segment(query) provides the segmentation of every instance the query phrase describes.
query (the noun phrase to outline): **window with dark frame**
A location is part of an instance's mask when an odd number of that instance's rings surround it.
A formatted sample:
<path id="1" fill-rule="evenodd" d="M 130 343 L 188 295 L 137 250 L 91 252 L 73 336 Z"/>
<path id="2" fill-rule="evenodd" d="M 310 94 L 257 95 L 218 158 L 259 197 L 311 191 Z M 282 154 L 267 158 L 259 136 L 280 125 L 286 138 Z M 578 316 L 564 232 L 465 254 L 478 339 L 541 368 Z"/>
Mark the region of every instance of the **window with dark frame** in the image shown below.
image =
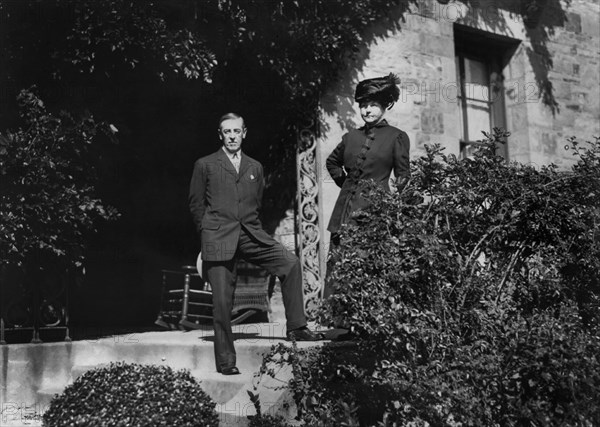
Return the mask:
<path id="1" fill-rule="evenodd" d="M 482 131 L 491 132 L 494 127 L 506 128 L 503 76 L 502 71 L 519 44 L 518 40 L 489 33 L 461 25 L 454 24 L 454 33 L 457 85 L 458 89 L 457 99 L 460 115 L 460 127 L 461 131 L 460 148 L 461 157 L 469 157 L 473 150 L 484 137 Z M 508 158 L 508 151 L 506 145 L 498 145 L 497 152 L 504 157 Z"/>

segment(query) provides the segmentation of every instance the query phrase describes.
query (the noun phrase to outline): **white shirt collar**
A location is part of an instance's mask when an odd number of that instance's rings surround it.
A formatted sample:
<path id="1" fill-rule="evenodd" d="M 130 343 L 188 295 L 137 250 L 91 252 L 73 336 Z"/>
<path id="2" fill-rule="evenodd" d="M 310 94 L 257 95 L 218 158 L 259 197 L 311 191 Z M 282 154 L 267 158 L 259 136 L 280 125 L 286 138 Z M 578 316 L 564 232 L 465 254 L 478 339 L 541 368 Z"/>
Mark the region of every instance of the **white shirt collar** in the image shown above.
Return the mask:
<path id="1" fill-rule="evenodd" d="M 234 160 L 233 155 L 233 154 L 228 151 L 223 145 L 222 148 L 222 149 L 230 160 L 232 161 Z M 238 159 L 236 160 L 240 161 L 242 156 L 242 153 L 241 149 L 237 151 L 236 154 L 238 154 Z"/>

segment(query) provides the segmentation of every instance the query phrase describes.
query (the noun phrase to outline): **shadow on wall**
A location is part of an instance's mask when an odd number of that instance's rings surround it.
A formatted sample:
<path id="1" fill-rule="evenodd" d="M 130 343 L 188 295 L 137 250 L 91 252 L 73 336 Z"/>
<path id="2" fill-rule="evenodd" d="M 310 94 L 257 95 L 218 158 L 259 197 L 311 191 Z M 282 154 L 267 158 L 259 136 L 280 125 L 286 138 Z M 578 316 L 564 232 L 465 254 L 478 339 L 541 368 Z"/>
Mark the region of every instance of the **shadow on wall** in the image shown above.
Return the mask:
<path id="1" fill-rule="evenodd" d="M 502 33 L 508 32 L 508 23 L 502 14 L 493 12 L 501 10 L 508 11 L 510 19 L 521 16 L 525 25 L 526 35 L 532 46 L 525 49 L 534 72 L 536 83 L 543 103 L 550 108 L 553 114 L 559 113 L 559 106 L 555 98 L 553 86 L 549 78 L 549 73 L 553 67 L 552 55 L 548 49 L 548 43 L 556 28 L 566 27 L 568 21 L 565 9 L 559 0 L 512 0 L 496 1 L 498 7 L 494 10 L 480 7 L 481 2 L 477 0 L 467 0 L 466 2 L 472 10 L 463 23 L 467 25 L 475 25 L 479 20 L 493 30 Z M 567 0 L 566 9 L 571 2 Z"/>
<path id="2" fill-rule="evenodd" d="M 569 24 L 566 11 L 571 0 L 568 0 L 564 8 L 559 0 L 500 0 L 488 5 L 478 0 L 466 0 L 464 3 L 469 7 L 468 14 L 460 20 L 461 24 L 478 28 L 482 22 L 489 29 L 500 34 L 511 35 L 507 19 L 521 18 L 525 25 L 526 35 L 531 45 L 525 49 L 534 73 L 541 100 L 555 115 L 559 110 L 559 105 L 555 98 L 553 85 L 549 78 L 549 73 L 553 67 L 553 59 L 548 47 L 549 39 L 554 35 L 556 28 L 562 28 Z M 440 10 L 436 12 L 422 2 L 403 2 L 385 20 L 374 25 L 364 34 L 362 46 L 352 55 L 353 66 L 349 68 L 323 99 L 322 107 L 325 115 L 335 115 L 340 126 L 344 129 L 352 128 L 355 115 L 353 104 L 354 88 L 369 56 L 369 45 L 399 31 L 404 21 L 404 13 L 416 13 L 434 19 L 439 18 Z M 321 130 L 326 133 L 329 129 L 327 123 L 321 123 Z M 508 18 L 503 14 L 499 11 L 508 11 Z M 445 7 L 440 4 L 436 8 Z M 569 25 L 577 25 L 576 21 Z"/>
<path id="3" fill-rule="evenodd" d="M 353 63 L 336 83 L 331 87 L 322 104 L 323 112 L 328 115 L 336 115 L 338 124 L 344 129 L 351 128 L 355 118 L 354 101 L 354 92 L 358 79 L 359 74 L 363 71 L 366 62 L 369 57 L 369 46 L 373 43 L 384 39 L 391 34 L 396 34 L 401 28 L 405 15 L 418 6 L 419 1 L 405 1 L 392 10 L 382 21 L 378 22 L 362 34 L 362 44 L 348 57 Z M 325 133 L 329 131 L 328 124 L 321 120 L 320 126 L 321 132 Z"/>

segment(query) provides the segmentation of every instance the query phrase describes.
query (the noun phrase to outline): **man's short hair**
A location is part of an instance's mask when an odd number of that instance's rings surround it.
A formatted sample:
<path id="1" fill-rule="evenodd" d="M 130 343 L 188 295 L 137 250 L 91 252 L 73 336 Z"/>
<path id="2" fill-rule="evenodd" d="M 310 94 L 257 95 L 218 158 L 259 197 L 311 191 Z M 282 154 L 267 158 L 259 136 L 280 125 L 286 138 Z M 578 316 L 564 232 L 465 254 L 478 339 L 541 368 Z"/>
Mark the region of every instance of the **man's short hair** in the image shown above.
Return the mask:
<path id="1" fill-rule="evenodd" d="M 245 122 L 242 116 L 232 112 L 222 115 L 219 121 L 219 129 L 220 129 L 222 122 L 226 121 L 227 120 L 231 120 L 242 119 L 243 124 L 243 128 L 245 128 Z"/>

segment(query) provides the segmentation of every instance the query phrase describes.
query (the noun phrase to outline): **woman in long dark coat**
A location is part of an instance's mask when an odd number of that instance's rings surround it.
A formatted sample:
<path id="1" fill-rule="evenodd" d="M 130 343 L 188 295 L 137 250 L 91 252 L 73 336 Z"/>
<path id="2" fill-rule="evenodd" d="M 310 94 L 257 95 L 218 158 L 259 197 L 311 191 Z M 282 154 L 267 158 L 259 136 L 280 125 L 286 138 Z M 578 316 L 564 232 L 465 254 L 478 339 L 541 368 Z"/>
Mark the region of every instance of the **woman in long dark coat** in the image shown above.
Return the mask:
<path id="1" fill-rule="evenodd" d="M 372 178 L 390 192 L 389 182 L 391 172 L 394 172 L 396 186 L 401 191 L 410 178 L 409 159 L 410 142 L 406 132 L 388 124 L 384 117 L 386 112 L 391 109 L 399 97 L 399 80 L 393 73 L 388 76 L 364 80 L 356 86 L 355 101 L 359 103 L 360 113 L 365 123 L 361 128 L 350 131 L 343 136 L 341 141 L 325 161 L 329 173 L 341 190 L 335 205 L 328 228 L 332 235 L 332 241 L 335 245 L 339 240 L 337 233 L 341 225 L 347 222 L 351 213 L 366 206 L 367 202 L 361 195 L 361 183 Z"/>
<path id="2" fill-rule="evenodd" d="M 374 180 L 389 192 L 390 172 L 394 172 L 396 186 L 400 192 L 408 182 L 410 175 L 409 158 L 410 142 L 406 132 L 388 124 L 384 117 L 399 98 L 398 79 L 393 73 L 388 76 L 363 80 L 356 86 L 355 101 L 359 103 L 360 113 L 365 125 L 360 128 L 350 131 L 343 136 L 341 141 L 326 160 L 326 166 L 332 178 L 341 189 L 327 229 L 331 232 L 331 244 L 336 247 L 339 243 L 338 231 L 342 224 L 348 222 L 352 213 L 367 206 L 367 201 L 361 194 L 361 186 L 367 180 Z M 332 294 L 334 285 L 331 283 L 330 274 L 336 260 L 331 258 L 328 262 L 324 298 Z M 343 334 L 339 339 L 346 339 L 351 335 Z"/>

